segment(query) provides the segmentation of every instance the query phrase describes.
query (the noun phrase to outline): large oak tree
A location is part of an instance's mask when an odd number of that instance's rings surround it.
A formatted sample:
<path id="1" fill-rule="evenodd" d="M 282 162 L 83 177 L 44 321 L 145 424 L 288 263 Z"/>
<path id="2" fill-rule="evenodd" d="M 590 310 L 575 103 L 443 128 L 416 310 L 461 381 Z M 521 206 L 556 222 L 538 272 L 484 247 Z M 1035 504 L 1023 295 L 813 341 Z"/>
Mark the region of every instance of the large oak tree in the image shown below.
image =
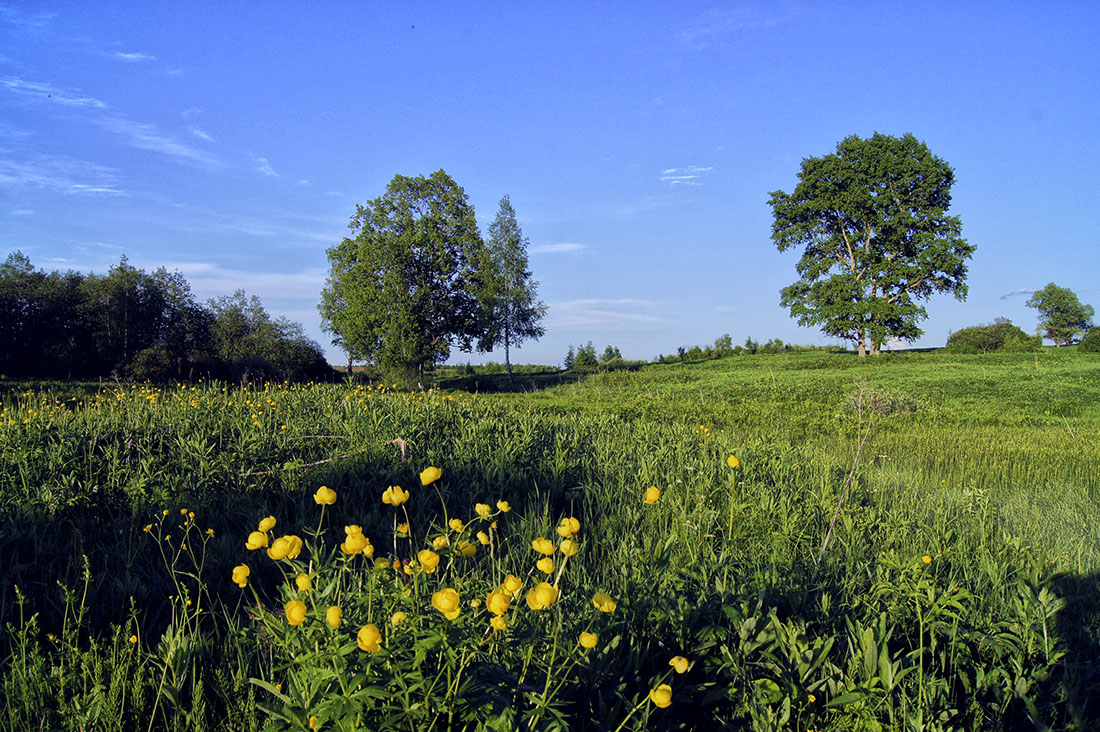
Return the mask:
<path id="1" fill-rule="evenodd" d="M 949 292 L 965 300 L 966 261 L 976 249 L 961 237 L 961 220 L 948 214 L 955 172 L 910 133 L 900 138 L 877 133 L 867 140 L 852 135 L 839 143 L 835 154 L 803 159 L 795 192 L 774 191 L 769 201 L 774 215 L 772 238 L 779 250 L 803 249 L 797 268 L 801 280 L 781 290 L 781 302 L 802 325 L 819 326 L 825 333 L 854 342 L 861 356 L 879 353 L 883 343 L 891 339 L 913 340 L 922 335 L 918 323 L 928 315 L 921 303 L 934 293 Z"/>

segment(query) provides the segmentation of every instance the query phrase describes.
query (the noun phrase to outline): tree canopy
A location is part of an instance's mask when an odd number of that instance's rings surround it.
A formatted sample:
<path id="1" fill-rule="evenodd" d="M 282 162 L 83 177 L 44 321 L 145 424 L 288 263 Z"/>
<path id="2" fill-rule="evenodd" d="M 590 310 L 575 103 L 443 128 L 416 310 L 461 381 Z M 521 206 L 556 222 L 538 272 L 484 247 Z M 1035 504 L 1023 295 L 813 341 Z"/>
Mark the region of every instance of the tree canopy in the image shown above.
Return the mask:
<path id="1" fill-rule="evenodd" d="M 482 325 L 478 343 L 478 349 L 486 353 L 501 344 L 505 350 L 505 362 L 510 384 L 513 378 L 509 351 L 527 339 L 537 339 L 546 333 L 540 324 L 547 307 L 537 299 L 537 283 L 531 279 L 532 274 L 528 268 L 527 241 L 517 221 L 509 196 L 505 195 L 500 200 L 498 213 L 489 227 L 489 237 L 479 259 L 475 276 L 475 294 L 481 307 Z"/>
<path id="2" fill-rule="evenodd" d="M 951 292 L 958 300 L 966 299 L 966 262 L 976 249 L 961 237 L 961 219 L 947 214 L 955 172 L 910 133 L 900 138 L 877 133 L 867 140 L 852 135 L 839 143 L 835 154 L 803 159 L 794 192 L 773 191 L 769 200 L 774 216 L 772 238 L 779 251 L 803 247 L 802 256 L 796 266 L 800 280 L 781 290 L 781 302 L 802 325 L 819 326 L 824 333 L 854 342 L 860 355 L 880 353 L 881 345 L 891 339 L 914 340 L 923 333 L 917 325 L 928 313 L 920 303 L 934 293 Z"/>
<path id="3" fill-rule="evenodd" d="M 1033 293 L 1032 297 L 1028 300 L 1027 305 L 1037 309 L 1039 313 L 1039 327 L 1044 337 L 1052 341 L 1058 346 L 1069 345 L 1075 341 L 1092 326 L 1091 320 L 1095 312 L 1093 306 L 1082 304 L 1073 290 L 1060 287 L 1051 282 L 1046 287 Z"/>

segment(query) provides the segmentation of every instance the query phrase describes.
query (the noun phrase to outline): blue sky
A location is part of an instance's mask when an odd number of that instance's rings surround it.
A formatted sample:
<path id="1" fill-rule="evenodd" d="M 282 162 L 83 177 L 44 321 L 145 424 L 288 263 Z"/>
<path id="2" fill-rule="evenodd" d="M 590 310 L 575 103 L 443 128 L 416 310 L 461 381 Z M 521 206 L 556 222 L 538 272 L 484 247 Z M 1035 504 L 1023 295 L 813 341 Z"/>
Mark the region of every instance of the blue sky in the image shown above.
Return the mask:
<path id="1" fill-rule="evenodd" d="M 769 191 L 793 189 L 802 157 L 828 155 L 845 136 L 913 133 L 957 172 L 952 209 L 977 252 L 970 263 L 968 300 L 933 297 L 919 346 L 942 346 L 949 332 L 1003 316 L 1033 332 L 1037 321 L 1026 294 L 1053 280 L 1100 308 L 1100 185 L 1100 53 L 1100 4 L 1093 2 L 831 2 L 294 3 L 0 2 L 0 257 L 19 249 L 39 268 L 104 272 L 124 254 L 135 267 L 179 269 L 202 300 L 242 289 L 260 296 L 271 313 L 301 321 L 338 364 L 343 359 L 321 331 L 316 305 L 328 268 L 325 250 L 343 236 L 356 204 L 378 197 L 394 174 L 422 175 L 443 168 L 465 189 L 485 230 L 506 193 L 530 242 L 530 263 L 548 312 L 545 337 L 512 353 L 516 362 L 560 364 L 569 344 L 616 345 L 626 358 L 650 358 L 722 336 L 823 344 L 834 341 L 795 324 L 778 304 L 780 289 L 795 280 L 796 252 L 779 253 L 770 240 Z M 452 363 L 503 357 L 454 353 Z"/>

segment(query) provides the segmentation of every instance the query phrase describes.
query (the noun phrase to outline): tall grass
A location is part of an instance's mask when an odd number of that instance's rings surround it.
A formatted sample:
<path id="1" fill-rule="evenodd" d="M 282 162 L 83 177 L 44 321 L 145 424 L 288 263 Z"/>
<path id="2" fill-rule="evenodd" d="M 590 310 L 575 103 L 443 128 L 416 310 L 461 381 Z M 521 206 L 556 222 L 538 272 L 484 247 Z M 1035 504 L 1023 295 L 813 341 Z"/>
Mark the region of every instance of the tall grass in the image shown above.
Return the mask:
<path id="1" fill-rule="evenodd" d="M 367 726 L 505 726 L 617 728 L 908 729 L 1088 728 L 1100 718 L 1094 657 L 1100 637 L 1100 548 L 1096 547 L 1100 364 L 1069 352 L 993 356 L 900 355 L 864 363 L 836 354 L 779 355 L 593 375 L 581 382 L 525 394 L 402 393 L 365 385 L 119 387 L 77 396 L 34 389 L 12 390 L 0 408 L 0 532 L 5 580 L 0 596 L 4 641 L 3 695 L 7 728 L 251 729 L 327 717 L 278 699 L 295 682 L 266 613 L 288 601 L 275 561 L 263 560 L 253 568 L 254 599 L 231 582 L 231 569 L 247 558 L 243 541 L 265 515 L 288 527 L 316 527 L 318 507 L 310 496 L 324 483 L 340 495 L 324 516 L 327 528 L 358 524 L 380 550 L 392 555 L 393 511 L 379 499 L 390 484 L 410 488 L 411 551 L 448 529 L 440 515 L 440 497 L 454 516 L 472 517 L 474 503 L 491 496 L 515 507 L 500 535 L 494 561 L 535 577 L 530 540 L 552 534 L 562 515 L 579 519 L 581 553 L 569 561 L 555 632 L 574 636 L 589 622 L 592 593 L 605 591 L 619 601 L 592 652 L 574 658 L 532 630 L 466 658 L 484 673 L 427 715 L 381 705 Z M 875 394 L 879 414 L 820 566 L 815 563 L 855 458 L 854 397 Z M 432 646 L 420 662 L 388 646 L 389 662 L 405 668 L 404 682 L 455 667 Z M 474 633 L 474 609 L 450 626 L 424 607 L 424 633 Z M 430 464 L 443 468 L 442 495 L 418 486 L 418 472 Z M 552 700 L 499 682 L 514 675 L 557 690 Z M 648 693 L 664 682 L 672 688 L 670 707 L 654 706 Z M 692 662 L 684 676 L 669 670 L 668 659 L 681 654 Z M 400 696 L 393 677 L 376 688 L 383 699 Z M 465 587 L 491 581 L 471 564 Z M 651 485 L 662 493 L 656 504 L 642 502 Z"/>

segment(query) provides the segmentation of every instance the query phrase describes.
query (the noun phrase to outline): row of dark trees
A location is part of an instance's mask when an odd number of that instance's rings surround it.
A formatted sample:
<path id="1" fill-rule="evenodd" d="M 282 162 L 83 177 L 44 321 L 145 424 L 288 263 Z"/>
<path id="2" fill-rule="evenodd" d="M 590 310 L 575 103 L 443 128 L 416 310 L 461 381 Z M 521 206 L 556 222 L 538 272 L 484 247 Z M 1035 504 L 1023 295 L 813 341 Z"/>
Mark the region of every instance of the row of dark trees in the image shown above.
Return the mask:
<path id="1" fill-rule="evenodd" d="M 149 273 L 130 265 L 125 257 L 104 275 L 37 270 L 26 255 L 15 251 L 0 266 L 0 374 L 10 377 L 181 379 L 215 378 L 236 380 L 254 378 L 308 379 L 331 375 L 320 346 L 306 336 L 301 325 L 283 318 L 272 319 L 256 296 L 249 297 L 242 291 L 199 304 L 182 274 L 161 268 Z"/>

